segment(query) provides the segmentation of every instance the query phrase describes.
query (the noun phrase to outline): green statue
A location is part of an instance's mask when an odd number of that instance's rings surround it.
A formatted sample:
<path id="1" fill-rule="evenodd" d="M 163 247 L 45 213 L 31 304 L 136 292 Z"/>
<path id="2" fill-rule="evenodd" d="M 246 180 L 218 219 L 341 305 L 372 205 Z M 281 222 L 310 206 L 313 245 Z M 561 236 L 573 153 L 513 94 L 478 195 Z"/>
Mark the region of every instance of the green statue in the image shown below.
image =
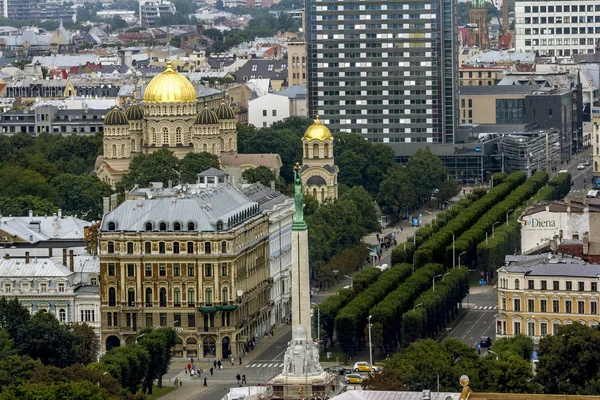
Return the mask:
<path id="1" fill-rule="evenodd" d="M 294 197 L 295 203 L 295 213 L 294 213 L 292 229 L 295 230 L 302 230 L 306 229 L 306 224 L 304 220 L 303 213 L 303 198 L 302 187 L 301 170 L 301 166 L 297 162 L 294 168 L 294 183 L 295 193 Z"/>

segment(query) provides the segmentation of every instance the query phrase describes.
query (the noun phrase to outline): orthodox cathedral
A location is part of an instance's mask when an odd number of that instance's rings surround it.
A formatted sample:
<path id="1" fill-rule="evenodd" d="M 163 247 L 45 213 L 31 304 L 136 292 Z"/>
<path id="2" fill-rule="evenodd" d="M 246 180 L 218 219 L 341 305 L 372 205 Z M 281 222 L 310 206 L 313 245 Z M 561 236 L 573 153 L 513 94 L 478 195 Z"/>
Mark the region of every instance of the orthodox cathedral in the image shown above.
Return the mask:
<path id="1" fill-rule="evenodd" d="M 231 175 L 240 176 L 243 170 L 264 165 L 274 171 L 278 177 L 282 163 L 279 154 L 237 154 L 236 116 L 234 110 L 223 102 L 213 110 L 198 103 L 196 90 L 188 79 L 174 70 L 169 61 L 166 69 L 151 80 L 144 92 L 142 105 L 132 104 L 123 111 L 116 107 L 107 113 L 104 120 L 103 155 L 97 159 L 95 170 L 98 178 L 112 185 L 118 182 L 128 172 L 131 161 L 139 153 L 150 153 L 163 148 L 170 150 L 181 160 L 188 153 L 208 152 L 220 157 L 221 167 Z M 329 129 L 319 121 L 318 115 L 316 120 L 306 131 L 303 137 L 302 183 L 306 193 L 311 195 L 320 202 L 330 199 L 338 199 L 338 167 L 334 164 L 333 149 L 333 137 Z"/>

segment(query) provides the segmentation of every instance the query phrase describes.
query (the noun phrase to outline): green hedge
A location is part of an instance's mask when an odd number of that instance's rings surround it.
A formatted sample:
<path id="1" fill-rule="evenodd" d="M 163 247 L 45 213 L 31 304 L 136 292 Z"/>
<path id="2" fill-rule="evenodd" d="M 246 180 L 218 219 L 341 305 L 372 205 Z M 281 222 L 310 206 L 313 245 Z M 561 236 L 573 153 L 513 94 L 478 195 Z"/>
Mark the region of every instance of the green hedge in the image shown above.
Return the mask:
<path id="1" fill-rule="evenodd" d="M 497 268 L 504 265 L 506 255 L 511 254 L 517 254 L 520 252 L 521 238 L 521 223 L 514 219 L 509 221 L 508 225 L 503 224 L 495 229 L 495 237 L 490 235 L 486 244 L 485 240 L 477 245 L 477 265 L 484 267 L 488 270 Z"/>
<path id="2" fill-rule="evenodd" d="M 372 317 L 372 321 L 382 323 L 384 332 L 384 345 L 389 347 L 396 339 L 396 334 L 400 332 L 400 326 L 402 314 L 412 307 L 415 299 L 432 285 L 432 280 L 434 276 L 443 272 L 443 265 L 439 264 L 429 264 L 418 270 L 407 279 L 405 283 L 399 286 L 371 309 L 369 313 Z"/>
<path id="3" fill-rule="evenodd" d="M 493 185 L 495 186 L 504 182 L 504 181 L 508 175 L 507 173 L 501 172 L 496 172 L 498 173 L 494 173 L 492 176 Z"/>
<path id="4" fill-rule="evenodd" d="M 417 268 L 431 262 L 444 263 L 446 255 L 444 251 L 448 245 L 452 244 L 453 233 L 457 239 L 461 234 L 472 226 L 484 214 L 492 207 L 503 200 L 514 189 L 526 180 L 526 175 L 522 172 L 515 172 L 507 177 L 502 184 L 498 185 L 493 188 L 484 196 L 462 212 L 459 216 L 453 219 L 443 228 L 430 238 L 415 252 L 414 259 L 415 267 Z"/>
<path id="5" fill-rule="evenodd" d="M 565 197 L 569 193 L 571 189 L 571 185 L 572 177 L 570 173 L 558 173 L 553 179 L 548 182 L 549 185 L 556 187 L 557 191 L 555 199 L 561 199 Z"/>
<path id="6" fill-rule="evenodd" d="M 345 306 L 340 310 L 335 319 L 335 333 L 337 341 L 342 350 L 347 354 L 352 354 L 355 348 L 358 343 L 358 339 L 364 337 L 364 328 L 367 324 L 367 319 L 370 309 L 409 277 L 412 272 L 412 265 L 408 264 L 398 264 L 393 266 L 388 270 L 382 273 L 379 279 L 365 290 L 357 295 Z"/>
<path id="7" fill-rule="evenodd" d="M 422 309 L 418 308 L 407 311 L 402 316 L 402 344 L 406 346 L 418 339 L 424 338 L 428 336 L 434 337 L 439 331 L 445 327 L 446 323 L 454 317 L 458 309 L 457 304 L 462 300 L 469 289 L 469 281 L 468 268 L 453 268 L 442 278 L 436 282 L 434 292 L 433 288 L 422 294 L 415 300 L 414 305 L 422 304 Z"/>
<path id="8" fill-rule="evenodd" d="M 460 200 L 449 208 L 442 212 L 438 213 L 434 221 L 433 225 L 428 225 L 421 228 L 416 231 L 416 238 L 417 248 L 436 232 L 448 224 L 453 219 L 463 211 L 472 205 L 476 201 L 486 194 L 485 188 L 482 190 L 478 190 L 464 198 Z M 412 236 L 407 238 L 406 249 L 403 242 L 392 250 L 392 265 L 399 263 L 412 263 L 414 248 L 414 244 L 415 238 Z"/>
<path id="9" fill-rule="evenodd" d="M 342 289 L 336 294 L 329 297 L 319 304 L 321 318 L 321 337 L 324 339 L 333 337 L 335 322 L 335 318 L 341 309 L 345 306 L 355 297 L 355 293 L 363 291 L 377 281 L 381 275 L 381 271 L 376 268 L 366 268 L 353 275 L 353 284 L 354 290 L 346 289 Z M 313 318 L 313 324 L 316 328 L 317 320 Z"/>
<path id="10" fill-rule="evenodd" d="M 539 171 L 514 190 L 503 200 L 494 205 L 490 208 L 467 230 L 463 232 L 459 237 L 457 235 L 454 245 L 451 240 L 445 247 L 446 266 L 453 266 L 453 255 L 457 256 L 465 251 L 467 253 L 461 259 L 465 261 L 465 265 L 470 265 L 470 261 L 476 259 L 476 249 L 478 244 L 485 240 L 486 232 L 491 235 L 493 225 L 497 222 L 505 223 L 506 219 L 506 214 L 515 210 L 525 201 L 533 196 L 548 181 L 548 174 L 543 171 Z M 479 268 L 488 267 L 481 265 Z"/>

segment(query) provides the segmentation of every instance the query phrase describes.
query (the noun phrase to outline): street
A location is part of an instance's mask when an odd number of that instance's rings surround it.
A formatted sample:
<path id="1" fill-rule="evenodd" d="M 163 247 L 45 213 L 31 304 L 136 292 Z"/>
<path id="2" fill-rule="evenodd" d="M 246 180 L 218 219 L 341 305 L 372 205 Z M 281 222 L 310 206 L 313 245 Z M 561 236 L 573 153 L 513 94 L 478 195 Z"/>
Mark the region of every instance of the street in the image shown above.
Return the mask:
<path id="1" fill-rule="evenodd" d="M 495 340 L 495 331 L 494 327 L 497 310 L 497 286 L 485 286 L 483 287 L 471 288 L 472 293 L 463 300 L 463 307 L 469 307 L 466 313 L 455 326 L 449 325 L 448 337 L 459 339 L 463 343 L 472 346 L 477 346 L 477 342 L 481 336 L 488 336 Z"/>

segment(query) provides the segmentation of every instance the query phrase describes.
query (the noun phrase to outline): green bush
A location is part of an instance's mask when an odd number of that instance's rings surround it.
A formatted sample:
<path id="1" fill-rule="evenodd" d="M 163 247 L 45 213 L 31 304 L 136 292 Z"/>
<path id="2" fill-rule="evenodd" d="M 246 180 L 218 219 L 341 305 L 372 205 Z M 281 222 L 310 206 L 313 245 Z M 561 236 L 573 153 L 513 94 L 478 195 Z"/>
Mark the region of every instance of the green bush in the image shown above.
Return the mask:
<path id="1" fill-rule="evenodd" d="M 569 193 L 571 189 L 571 185 L 572 177 L 570 173 L 558 173 L 553 179 L 548 182 L 548 184 L 553 186 L 557 188 L 556 199 L 561 199 L 565 197 Z"/>
<path id="2" fill-rule="evenodd" d="M 487 242 L 484 240 L 477 245 L 477 265 L 481 268 L 487 270 L 492 270 L 504 265 L 506 255 L 513 254 L 518 254 L 520 250 L 521 238 L 521 225 L 519 221 L 514 220 L 510 220 L 508 225 L 504 224 L 495 229 L 495 237 L 489 236 Z"/>
<path id="3" fill-rule="evenodd" d="M 492 179 L 494 186 L 495 186 L 502 183 L 506 178 L 509 175 L 503 172 L 497 172 L 499 173 L 495 173 L 492 175 Z"/>
<path id="4" fill-rule="evenodd" d="M 340 310 L 335 319 L 335 332 L 338 344 L 345 353 L 349 355 L 353 354 L 355 348 L 358 343 L 357 339 L 363 337 L 364 328 L 367 324 L 367 318 L 370 309 L 409 277 L 412 272 L 412 265 L 408 264 L 398 264 L 393 266 L 388 270 L 381 274 L 380 278 L 365 290 L 357 295 L 345 306 Z"/>
<path id="5" fill-rule="evenodd" d="M 413 307 L 414 300 L 424 291 L 431 287 L 434 276 L 443 272 L 443 266 L 440 264 L 428 264 L 414 273 L 401 285 L 391 292 L 382 300 L 369 310 L 369 314 L 372 315 L 372 321 L 382 323 L 384 332 L 384 343 L 388 348 L 396 339 L 397 333 L 399 333 L 402 314 Z"/>
<path id="6" fill-rule="evenodd" d="M 464 257 L 465 265 L 470 265 L 471 260 L 476 260 L 476 249 L 478 244 L 485 240 L 486 232 L 491 232 L 496 222 L 505 223 L 507 213 L 514 211 L 526 200 L 535 194 L 547 181 L 548 177 L 547 173 L 543 171 L 539 171 L 510 193 L 504 200 L 499 202 L 491 207 L 470 226 L 468 230 L 464 231 L 453 243 L 451 242 L 446 245 L 445 252 L 446 265 L 451 266 L 455 260 L 454 256 L 463 253 L 467 253 Z"/>
<path id="7" fill-rule="evenodd" d="M 446 323 L 454 317 L 457 311 L 457 305 L 463 298 L 469 289 L 469 283 L 468 268 L 453 268 L 439 280 L 435 283 L 435 292 L 432 288 L 419 296 L 414 302 L 415 306 L 420 305 L 424 312 L 419 309 L 410 309 L 402 315 L 402 321 L 401 328 L 403 345 L 407 346 L 414 341 L 428 336 L 432 337 L 445 327 Z"/>

